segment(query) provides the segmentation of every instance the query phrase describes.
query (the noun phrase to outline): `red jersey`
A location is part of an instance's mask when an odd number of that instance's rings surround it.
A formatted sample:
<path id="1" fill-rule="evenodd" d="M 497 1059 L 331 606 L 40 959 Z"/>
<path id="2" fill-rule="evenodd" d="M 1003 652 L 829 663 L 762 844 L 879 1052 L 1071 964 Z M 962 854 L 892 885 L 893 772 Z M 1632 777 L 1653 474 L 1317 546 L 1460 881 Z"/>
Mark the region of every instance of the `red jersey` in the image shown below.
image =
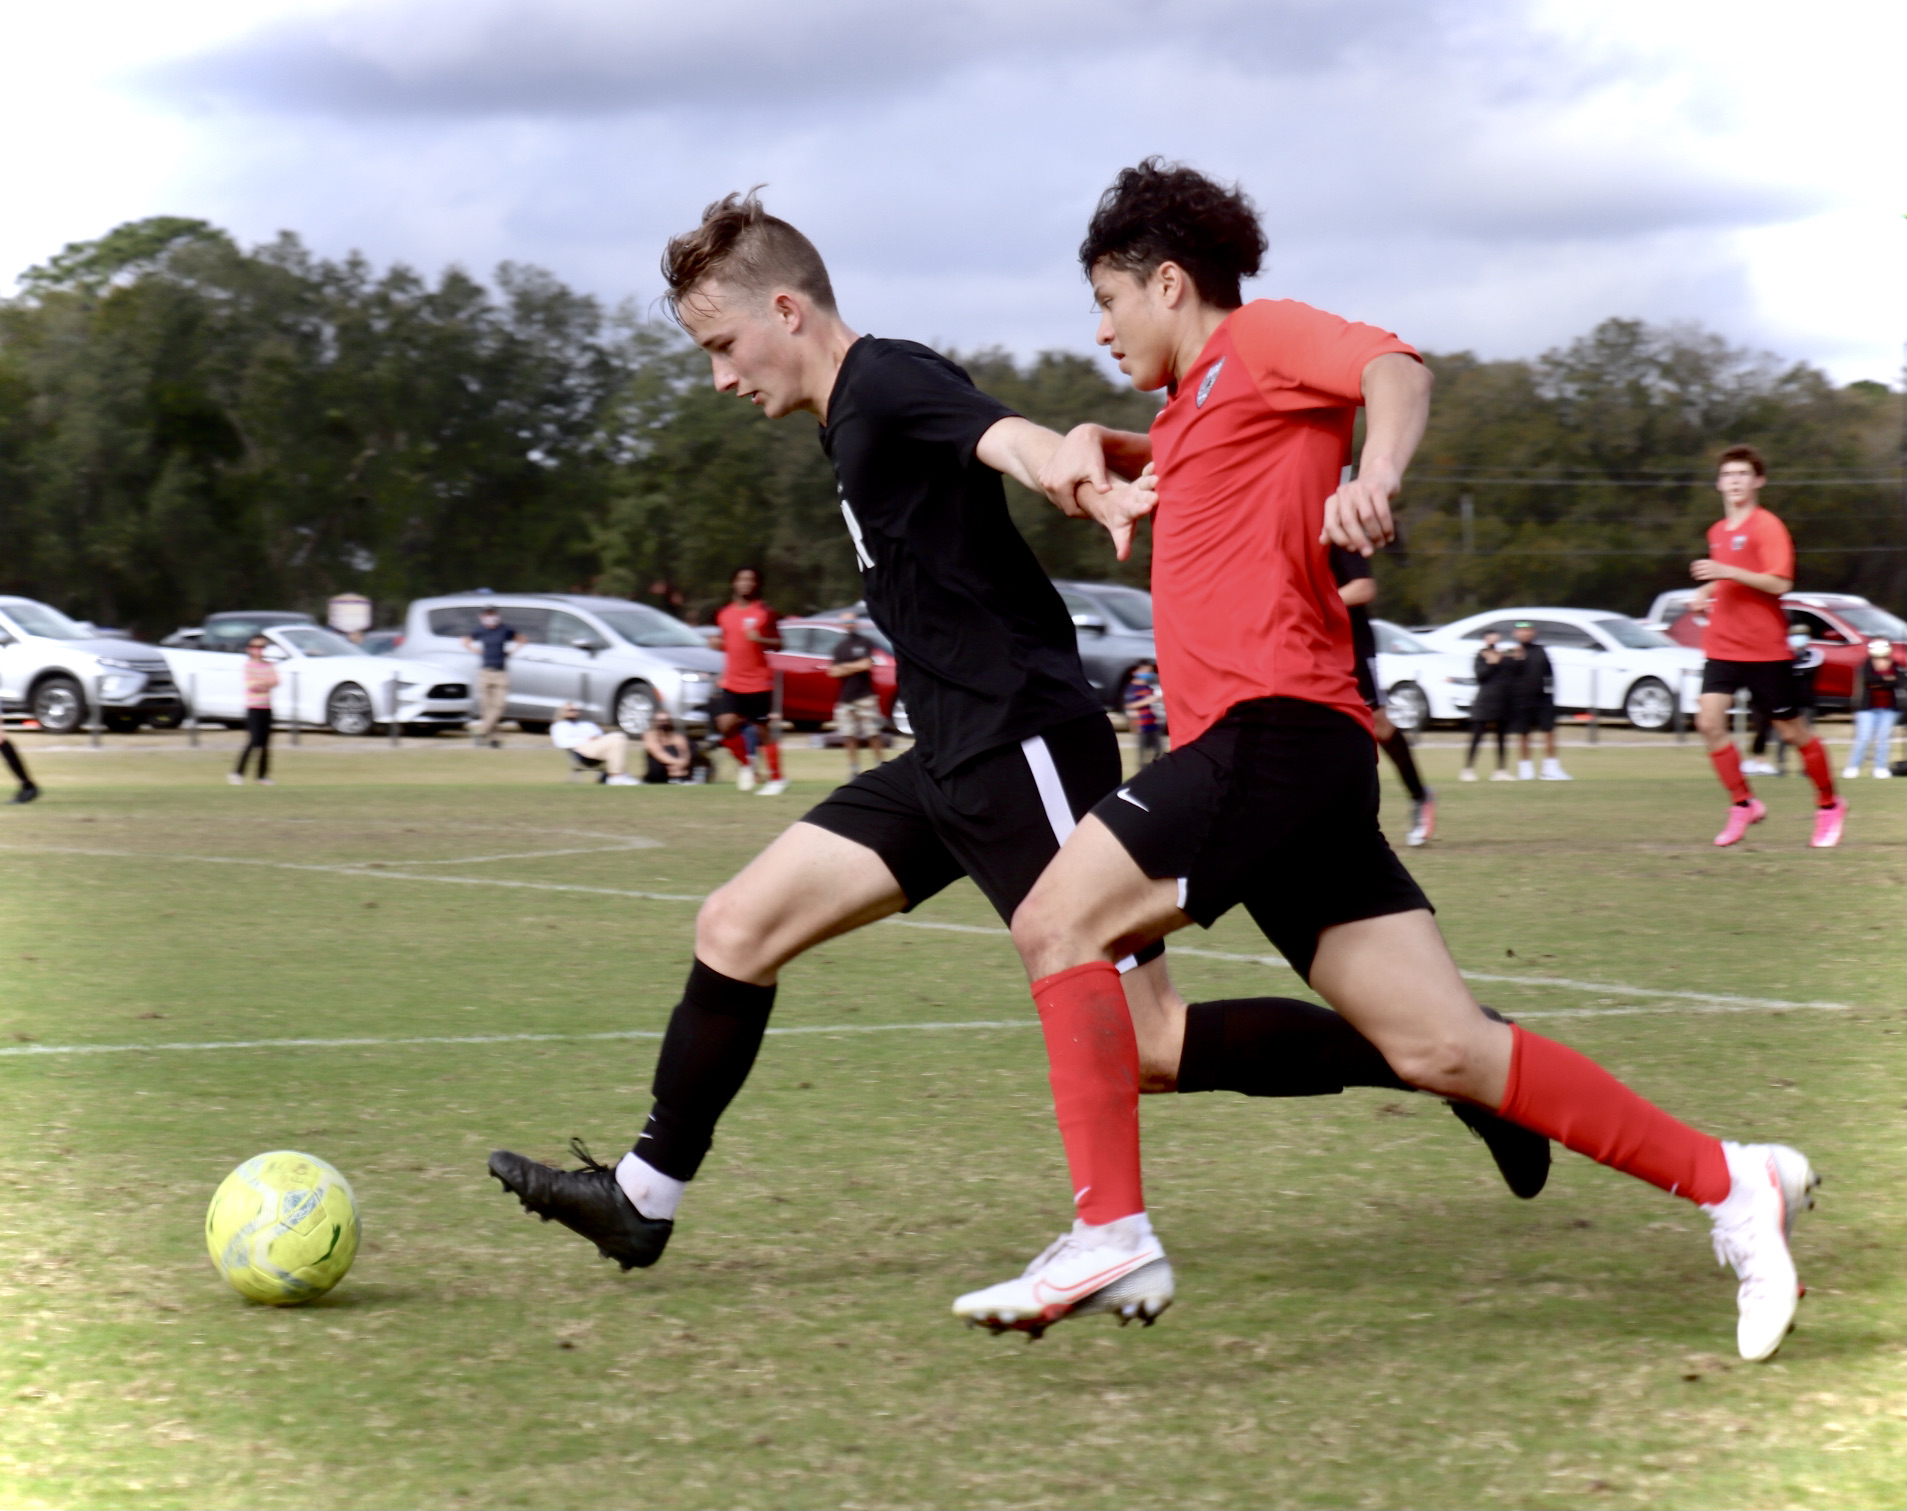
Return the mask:
<path id="1" fill-rule="evenodd" d="M 1712 660 L 1763 662 L 1789 660 L 1788 627 L 1779 595 L 1766 593 L 1729 579 L 1715 582 L 1703 638 L 1703 655 Z M 1789 533 L 1777 517 L 1759 505 L 1733 527 L 1724 519 L 1711 526 L 1707 533 L 1710 558 L 1726 565 L 1794 580 L 1794 550 Z"/>
<path id="2" fill-rule="evenodd" d="M 1299 302 L 1259 300 L 1234 312 L 1220 325 L 1150 428 L 1158 489 L 1152 561 L 1156 644 L 1162 684 L 1170 697 L 1175 745 L 1189 743 L 1241 701 L 1270 696 L 1297 697 L 1339 709 L 1369 728 L 1372 720 L 1355 683 L 1351 623 L 1320 540 L 1325 500 L 1335 491 L 1350 450 L 1364 367 L 1379 354 L 1418 354 L 1391 333 L 1339 318 Z"/>
<path id="3" fill-rule="evenodd" d="M 730 602 L 716 614 L 716 623 L 721 628 L 725 661 L 720 686 L 729 691 L 741 693 L 767 692 L 773 688 L 773 675 L 767 659 L 767 647 L 749 637 L 748 630 L 760 635 L 773 635 L 776 615 L 765 603 L 754 601 L 745 603 Z"/>

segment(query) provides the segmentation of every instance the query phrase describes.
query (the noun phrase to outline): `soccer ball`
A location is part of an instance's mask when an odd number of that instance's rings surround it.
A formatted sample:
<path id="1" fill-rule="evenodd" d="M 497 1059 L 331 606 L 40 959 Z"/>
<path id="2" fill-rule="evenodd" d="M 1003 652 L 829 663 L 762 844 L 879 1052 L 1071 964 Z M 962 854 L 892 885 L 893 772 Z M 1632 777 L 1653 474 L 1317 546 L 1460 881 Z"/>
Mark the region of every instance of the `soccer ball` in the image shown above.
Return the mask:
<path id="1" fill-rule="evenodd" d="M 221 1183 L 206 1213 L 206 1244 L 214 1266 L 240 1294 L 255 1302 L 291 1306 L 311 1300 L 332 1289 L 350 1269 L 360 1242 L 360 1224 L 354 1196 L 347 1180 L 325 1160 L 294 1151 L 271 1151 L 246 1160 Z"/>

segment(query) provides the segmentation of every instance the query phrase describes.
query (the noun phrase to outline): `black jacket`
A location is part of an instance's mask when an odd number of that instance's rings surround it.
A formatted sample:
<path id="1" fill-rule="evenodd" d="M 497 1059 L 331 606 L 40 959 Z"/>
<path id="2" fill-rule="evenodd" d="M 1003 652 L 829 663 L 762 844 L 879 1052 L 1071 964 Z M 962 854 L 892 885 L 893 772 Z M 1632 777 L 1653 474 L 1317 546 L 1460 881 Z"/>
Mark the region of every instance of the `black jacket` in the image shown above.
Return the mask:
<path id="1" fill-rule="evenodd" d="M 1477 692 L 1471 706 L 1470 718 L 1487 723 L 1506 718 L 1509 704 L 1511 663 L 1501 658 L 1494 665 L 1480 652 L 1474 657 L 1473 668 L 1477 684 Z"/>
<path id="2" fill-rule="evenodd" d="M 1523 648 L 1523 656 L 1507 658 L 1503 665 L 1509 673 L 1509 695 L 1512 707 L 1525 708 L 1542 707 L 1552 701 L 1553 689 L 1552 667 L 1546 652 L 1540 644 L 1532 642 Z"/>

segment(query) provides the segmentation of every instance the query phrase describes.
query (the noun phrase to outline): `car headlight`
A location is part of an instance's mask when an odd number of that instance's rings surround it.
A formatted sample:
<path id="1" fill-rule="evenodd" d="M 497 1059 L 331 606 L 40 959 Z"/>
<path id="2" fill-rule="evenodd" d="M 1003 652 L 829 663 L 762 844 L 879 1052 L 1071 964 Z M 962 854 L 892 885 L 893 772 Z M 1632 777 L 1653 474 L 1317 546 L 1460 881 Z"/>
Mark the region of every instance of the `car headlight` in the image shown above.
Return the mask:
<path id="1" fill-rule="evenodd" d="M 104 668 L 122 671 L 131 671 L 136 669 L 133 662 L 119 658 L 100 657 L 97 664 Z"/>
<path id="2" fill-rule="evenodd" d="M 680 679 L 683 684 L 697 684 L 707 680 L 705 674 L 691 671 L 680 672 Z"/>
<path id="3" fill-rule="evenodd" d="M 101 682 L 101 695 L 108 700 L 116 701 L 135 696 L 145 684 L 146 679 L 142 674 L 128 673 L 119 673 L 103 678 Z"/>

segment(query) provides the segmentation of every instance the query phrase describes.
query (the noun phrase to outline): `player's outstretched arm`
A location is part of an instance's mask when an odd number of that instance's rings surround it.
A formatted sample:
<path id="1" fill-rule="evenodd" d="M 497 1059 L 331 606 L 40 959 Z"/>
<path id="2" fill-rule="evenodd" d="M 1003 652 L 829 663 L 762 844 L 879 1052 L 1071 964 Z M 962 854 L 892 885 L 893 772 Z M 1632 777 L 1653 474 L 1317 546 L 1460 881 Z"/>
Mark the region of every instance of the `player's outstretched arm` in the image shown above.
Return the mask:
<path id="1" fill-rule="evenodd" d="M 1360 459 L 1357 478 L 1343 485 L 1326 501 L 1323 540 L 1367 556 L 1396 536 L 1390 503 L 1400 490 L 1402 477 L 1427 425 L 1433 377 L 1421 362 L 1397 352 L 1374 357 L 1363 369 L 1361 386 L 1366 412 L 1366 440 Z"/>
<path id="2" fill-rule="evenodd" d="M 1071 439 L 1017 416 L 998 421 L 983 434 L 974 452 L 980 461 L 1038 493 L 1042 493 L 1070 517 L 1093 519 L 1104 526 L 1112 537 L 1118 559 L 1127 560 L 1137 521 L 1152 511 L 1157 496 L 1151 486 L 1136 486 L 1118 478 L 1105 477 L 1102 466 L 1103 487 L 1081 478 L 1069 489 L 1047 485 L 1054 458 Z M 1141 442 L 1149 457 L 1150 439 L 1106 430 L 1107 435 Z M 1121 447 L 1122 466 L 1130 462 L 1130 447 Z M 1141 459 L 1131 468 L 1136 474 L 1146 463 Z"/>

